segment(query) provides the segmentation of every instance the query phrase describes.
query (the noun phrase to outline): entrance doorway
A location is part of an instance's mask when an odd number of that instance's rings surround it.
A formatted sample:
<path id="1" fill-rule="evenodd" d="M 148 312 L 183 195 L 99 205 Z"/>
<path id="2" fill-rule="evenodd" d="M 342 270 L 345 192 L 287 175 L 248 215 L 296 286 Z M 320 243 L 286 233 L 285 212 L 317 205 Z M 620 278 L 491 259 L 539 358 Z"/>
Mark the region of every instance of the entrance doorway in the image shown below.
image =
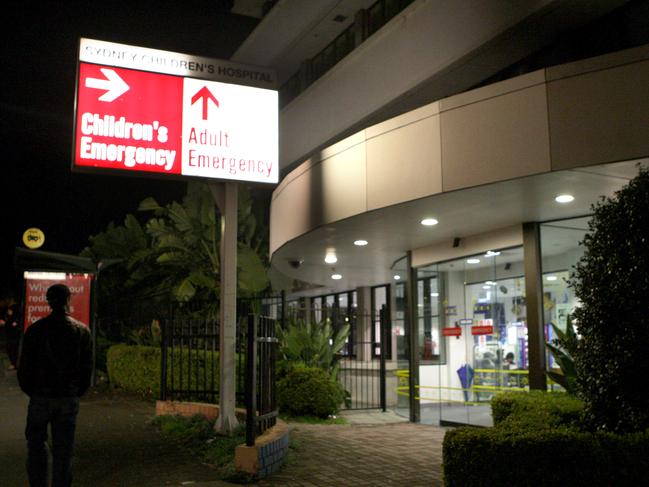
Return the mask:
<path id="1" fill-rule="evenodd" d="M 528 356 L 524 274 L 522 247 L 480 254 L 417 269 L 417 301 L 419 376 L 418 394 L 422 423 L 449 425 L 464 424 L 487 426 L 492 425 L 490 401 L 495 393 L 506 390 L 521 390 L 527 387 Z"/>

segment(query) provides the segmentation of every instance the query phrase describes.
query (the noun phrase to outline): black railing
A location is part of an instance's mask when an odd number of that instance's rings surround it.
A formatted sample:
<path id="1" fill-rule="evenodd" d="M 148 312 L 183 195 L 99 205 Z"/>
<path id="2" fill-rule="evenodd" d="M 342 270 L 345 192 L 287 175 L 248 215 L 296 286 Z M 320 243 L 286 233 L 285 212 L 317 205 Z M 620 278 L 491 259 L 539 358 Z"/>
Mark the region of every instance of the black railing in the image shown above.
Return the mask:
<path id="1" fill-rule="evenodd" d="M 280 107 L 284 107 L 302 92 L 355 49 L 364 41 L 376 32 L 395 16 L 415 0 L 378 0 L 367 9 L 360 11 L 355 17 L 355 21 L 319 52 L 309 59 L 304 61 L 300 69 L 284 82 L 279 91 Z"/>
<path id="2" fill-rule="evenodd" d="M 246 444 L 250 446 L 254 445 L 256 437 L 275 424 L 278 413 L 276 398 L 275 372 L 278 343 L 276 336 L 276 319 L 250 314 L 248 320 L 246 367 Z"/>
<path id="3" fill-rule="evenodd" d="M 160 400 L 176 400 L 197 401 L 213 403 L 218 402 L 219 364 L 218 346 L 219 342 L 219 327 L 215 320 L 166 319 L 162 321 Z"/>

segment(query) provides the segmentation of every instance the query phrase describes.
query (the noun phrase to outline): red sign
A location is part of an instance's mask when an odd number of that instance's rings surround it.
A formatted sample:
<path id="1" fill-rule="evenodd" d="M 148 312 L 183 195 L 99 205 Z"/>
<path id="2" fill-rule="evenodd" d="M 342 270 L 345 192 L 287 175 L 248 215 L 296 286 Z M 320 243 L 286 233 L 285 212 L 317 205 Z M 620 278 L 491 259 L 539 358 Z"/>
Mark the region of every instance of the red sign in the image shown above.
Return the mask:
<path id="1" fill-rule="evenodd" d="M 491 325 L 477 325 L 471 327 L 471 331 L 472 335 L 489 335 L 493 334 L 493 326 Z"/>
<path id="2" fill-rule="evenodd" d="M 81 44 L 77 91 L 73 167 L 82 170 L 115 170 L 271 183 L 278 182 L 278 111 L 276 91 L 259 87 L 205 80 L 200 72 L 231 74 L 252 77 L 258 81 L 264 79 L 263 73 L 213 65 L 203 59 L 199 62 L 179 54 L 82 39 Z M 184 66 L 180 73 L 191 72 L 191 77 L 181 76 L 174 66 Z"/>
<path id="3" fill-rule="evenodd" d="M 50 314 L 51 310 L 47 302 L 46 295 L 47 289 L 54 284 L 62 283 L 68 286 L 72 294 L 70 303 L 69 314 L 89 327 L 90 319 L 91 285 L 93 275 L 83 274 L 63 274 L 57 277 L 55 273 L 27 273 L 25 280 L 25 315 L 24 325 L 25 329 L 38 320 Z"/>
<path id="4" fill-rule="evenodd" d="M 444 327 L 446 328 L 442 328 L 442 332 L 443 336 L 447 336 L 448 337 L 453 336 L 457 337 L 461 336 L 463 330 L 459 327 Z"/>
<path id="5" fill-rule="evenodd" d="M 80 83 L 77 100 L 75 165 L 109 169 L 118 169 L 171 174 L 181 174 L 180 158 L 182 130 L 182 78 L 119 68 L 109 68 L 80 62 L 79 73 Z"/>

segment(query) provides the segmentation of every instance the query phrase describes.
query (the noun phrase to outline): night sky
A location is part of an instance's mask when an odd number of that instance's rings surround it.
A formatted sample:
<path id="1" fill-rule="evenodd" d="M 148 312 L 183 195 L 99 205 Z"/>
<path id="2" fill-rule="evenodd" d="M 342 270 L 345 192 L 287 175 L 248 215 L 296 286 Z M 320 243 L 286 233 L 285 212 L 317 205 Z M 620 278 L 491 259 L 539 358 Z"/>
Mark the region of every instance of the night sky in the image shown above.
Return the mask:
<path id="1" fill-rule="evenodd" d="M 27 1 L 14 2 L 3 11 L 2 52 L 2 81 L 0 93 L 0 128 L 2 163 L 1 190 L 3 227 L 0 233 L 0 298 L 10 292 L 15 278 L 13 266 L 13 248 L 22 245 L 22 234 L 28 227 L 39 227 L 45 234 L 44 250 L 76 254 L 87 245 L 89 236 L 102 231 L 110 221 L 121 222 L 127 213 L 135 213 L 139 202 L 149 195 L 164 203 L 182 197 L 186 188 L 183 182 L 143 178 L 74 174 L 70 170 L 71 163 L 75 82 L 79 37 L 84 37 L 223 59 L 228 59 L 254 27 L 257 20 L 226 13 L 218 0 L 132 1 L 99 2 Z"/>

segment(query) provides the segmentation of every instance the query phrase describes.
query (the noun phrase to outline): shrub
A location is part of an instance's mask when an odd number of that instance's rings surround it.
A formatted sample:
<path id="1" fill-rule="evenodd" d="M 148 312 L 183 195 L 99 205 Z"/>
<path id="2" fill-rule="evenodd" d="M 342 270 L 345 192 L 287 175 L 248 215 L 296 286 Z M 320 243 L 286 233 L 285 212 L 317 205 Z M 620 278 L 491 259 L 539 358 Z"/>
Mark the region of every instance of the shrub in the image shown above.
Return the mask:
<path id="1" fill-rule="evenodd" d="M 157 347 L 119 344 L 110 347 L 107 353 L 107 366 L 110 383 L 127 391 L 136 393 L 146 398 L 157 398 L 160 394 L 160 378 L 161 350 Z M 194 353 L 175 351 L 170 354 L 167 366 L 167 373 L 168 381 L 173 381 L 176 385 L 180 384 L 181 379 L 180 375 L 183 370 L 183 389 L 190 389 L 202 387 L 204 381 L 208 384 L 214 384 L 217 393 L 219 376 L 219 361 L 218 352 L 211 351 Z M 188 364 L 192 374 L 187 374 Z M 184 365 L 183 369 L 179 366 L 181 361 Z"/>
<path id="2" fill-rule="evenodd" d="M 584 239 L 585 253 L 578 263 L 571 283 L 581 304 L 573 313 L 581 339 L 574 353 L 578 391 L 585 403 L 585 418 L 594 429 L 618 432 L 645 431 L 649 426 L 649 390 L 646 386 L 649 375 L 649 360 L 645 357 L 649 346 L 649 315 L 646 310 L 649 299 L 649 202 L 649 170 L 640 170 L 639 175 L 632 180 L 612 198 L 604 198 L 593 208 L 594 214 L 589 223 L 589 230 Z"/>
<path id="3" fill-rule="evenodd" d="M 277 382 L 277 397 L 279 409 L 285 413 L 297 416 L 307 415 L 323 418 L 336 413 L 344 398 L 344 393 L 341 385 L 321 369 L 316 367 L 310 367 L 299 364 L 286 370 L 285 375 Z"/>
<path id="4" fill-rule="evenodd" d="M 602 486 L 633 486 L 646 484 L 646 472 L 649 467 L 649 433 L 622 435 L 570 431 L 566 429 L 519 430 L 515 431 L 505 428 L 460 428 L 446 432 L 443 444 L 443 455 L 445 486 L 450 487 L 507 485 L 512 486 L 554 486 L 577 485 Z"/>
<path id="5" fill-rule="evenodd" d="M 567 427 L 578 429 L 583 411 L 583 402 L 568 394 L 560 392 L 528 391 L 530 392 L 506 392 L 498 394 L 492 399 L 491 403 L 493 420 L 496 427 L 525 428 L 529 429 Z"/>
<path id="6" fill-rule="evenodd" d="M 313 323 L 292 317 L 286 329 L 278 329 L 278 335 L 280 344 L 279 353 L 285 363 L 293 365 L 299 363 L 312 367 L 318 367 L 330 374 L 333 378 L 337 378 L 337 365 L 340 352 L 344 346 L 349 334 L 350 328 L 349 324 L 344 324 L 335 335 L 329 320 L 319 323 Z"/>

